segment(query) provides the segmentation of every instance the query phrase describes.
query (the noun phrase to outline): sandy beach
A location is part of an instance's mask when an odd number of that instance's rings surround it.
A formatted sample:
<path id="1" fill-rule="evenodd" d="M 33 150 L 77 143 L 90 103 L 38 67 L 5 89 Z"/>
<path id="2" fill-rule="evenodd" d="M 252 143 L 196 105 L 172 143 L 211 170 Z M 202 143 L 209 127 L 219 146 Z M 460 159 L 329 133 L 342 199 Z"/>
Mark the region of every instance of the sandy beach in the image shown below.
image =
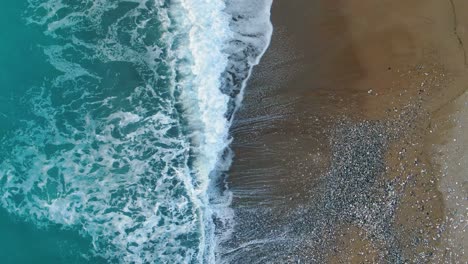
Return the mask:
<path id="1" fill-rule="evenodd" d="M 231 132 L 234 138 L 232 146 L 235 156 L 227 181 L 232 192 L 236 225 L 230 238 L 222 243 L 219 255 L 225 263 L 468 263 L 466 225 L 468 218 L 468 141 L 467 135 L 468 111 L 468 59 L 468 19 L 463 16 L 468 7 L 468 2 L 461 0 L 426 0 L 404 1 L 339 0 L 333 1 L 275 0 L 272 7 L 273 36 L 271 45 L 253 75 L 246 90 L 243 104 L 238 113 Z"/>

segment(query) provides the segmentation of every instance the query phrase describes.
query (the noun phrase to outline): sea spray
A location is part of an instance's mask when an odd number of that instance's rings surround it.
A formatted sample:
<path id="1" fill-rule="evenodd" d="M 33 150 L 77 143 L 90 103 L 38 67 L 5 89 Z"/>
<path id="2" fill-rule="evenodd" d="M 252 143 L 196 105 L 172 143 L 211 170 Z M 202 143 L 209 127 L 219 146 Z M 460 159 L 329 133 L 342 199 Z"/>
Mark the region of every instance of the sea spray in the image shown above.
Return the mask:
<path id="1" fill-rule="evenodd" d="M 91 239 L 94 253 L 113 263 L 212 263 L 216 261 L 216 245 L 228 236 L 232 223 L 229 208 L 229 193 L 219 191 L 220 174 L 229 164 L 228 145 L 230 141 L 228 130 L 249 75 L 268 45 L 271 32 L 269 17 L 270 1 L 181 0 L 177 1 L 149 0 L 116 1 L 108 0 L 30 0 L 25 19 L 30 26 L 41 29 L 46 40 L 40 43 L 46 61 L 53 70 L 26 93 L 19 95 L 23 111 L 16 114 L 22 124 L 0 137 L 0 177 L 1 205 L 10 213 L 41 227 L 59 225 Z"/>

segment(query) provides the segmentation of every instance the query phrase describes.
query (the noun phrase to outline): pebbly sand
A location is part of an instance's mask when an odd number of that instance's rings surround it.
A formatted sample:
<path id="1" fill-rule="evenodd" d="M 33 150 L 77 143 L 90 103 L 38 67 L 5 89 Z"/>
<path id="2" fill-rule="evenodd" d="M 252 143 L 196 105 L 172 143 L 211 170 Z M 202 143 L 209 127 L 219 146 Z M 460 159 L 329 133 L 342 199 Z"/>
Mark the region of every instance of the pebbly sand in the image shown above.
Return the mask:
<path id="1" fill-rule="evenodd" d="M 466 233 L 468 217 L 468 92 L 468 64 L 465 46 L 468 50 L 468 19 L 462 15 L 468 8 L 468 2 L 461 0 L 384 0 L 380 1 L 366 0 L 274 0 L 272 18 L 275 29 L 271 45 L 260 65 L 256 67 L 232 130 L 235 158 L 229 174 L 228 183 L 232 191 L 236 225 L 231 236 L 220 245 L 219 257 L 226 263 L 468 263 L 468 242 Z"/>

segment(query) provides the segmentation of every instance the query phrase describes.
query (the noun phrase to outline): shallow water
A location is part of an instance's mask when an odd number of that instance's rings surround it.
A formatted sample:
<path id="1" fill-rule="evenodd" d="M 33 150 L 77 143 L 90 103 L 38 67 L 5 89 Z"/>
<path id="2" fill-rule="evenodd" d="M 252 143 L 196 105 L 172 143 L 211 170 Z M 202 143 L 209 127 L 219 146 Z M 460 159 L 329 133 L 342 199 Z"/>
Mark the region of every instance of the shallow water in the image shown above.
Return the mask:
<path id="1" fill-rule="evenodd" d="M 0 257 L 8 263 L 37 263 L 38 258 L 45 263 L 199 263 L 214 262 L 217 240 L 229 233 L 229 193 L 216 190 L 217 176 L 228 156 L 224 152 L 230 141 L 228 131 L 234 109 L 241 99 L 246 80 L 268 44 L 271 31 L 269 20 L 270 1 L 213 1 L 190 0 L 179 1 L 145 0 L 120 1 L 104 0 L 23 0 L 5 4 L 0 13 L 2 27 L 0 91 L 0 227 L 4 235 L 0 239 Z M 225 224 L 215 234 L 214 218 Z"/>

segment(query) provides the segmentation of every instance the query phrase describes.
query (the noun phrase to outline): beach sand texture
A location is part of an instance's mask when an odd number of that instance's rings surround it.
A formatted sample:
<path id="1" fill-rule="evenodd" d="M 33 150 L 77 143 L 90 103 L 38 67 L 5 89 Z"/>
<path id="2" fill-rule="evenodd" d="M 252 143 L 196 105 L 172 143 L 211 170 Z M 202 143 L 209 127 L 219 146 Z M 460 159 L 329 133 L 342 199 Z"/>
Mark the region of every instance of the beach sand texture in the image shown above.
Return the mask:
<path id="1" fill-rule="evenodd" d="M 467 60 L 468 42 L 468 2 L 461 0 L 377 0 L 275 0 L 272 9 L 274 30 L 272 42 L 260 65 L 256 67 L 232 129 L 235 158 L 227 180 L 232 191 L 236 225 L 231 237 L 220 245 L 220 257 L 228 263 L 351 263 L 468 263 L 466 225 L 468 220 L 467 111 L 468 64 Z"/>

